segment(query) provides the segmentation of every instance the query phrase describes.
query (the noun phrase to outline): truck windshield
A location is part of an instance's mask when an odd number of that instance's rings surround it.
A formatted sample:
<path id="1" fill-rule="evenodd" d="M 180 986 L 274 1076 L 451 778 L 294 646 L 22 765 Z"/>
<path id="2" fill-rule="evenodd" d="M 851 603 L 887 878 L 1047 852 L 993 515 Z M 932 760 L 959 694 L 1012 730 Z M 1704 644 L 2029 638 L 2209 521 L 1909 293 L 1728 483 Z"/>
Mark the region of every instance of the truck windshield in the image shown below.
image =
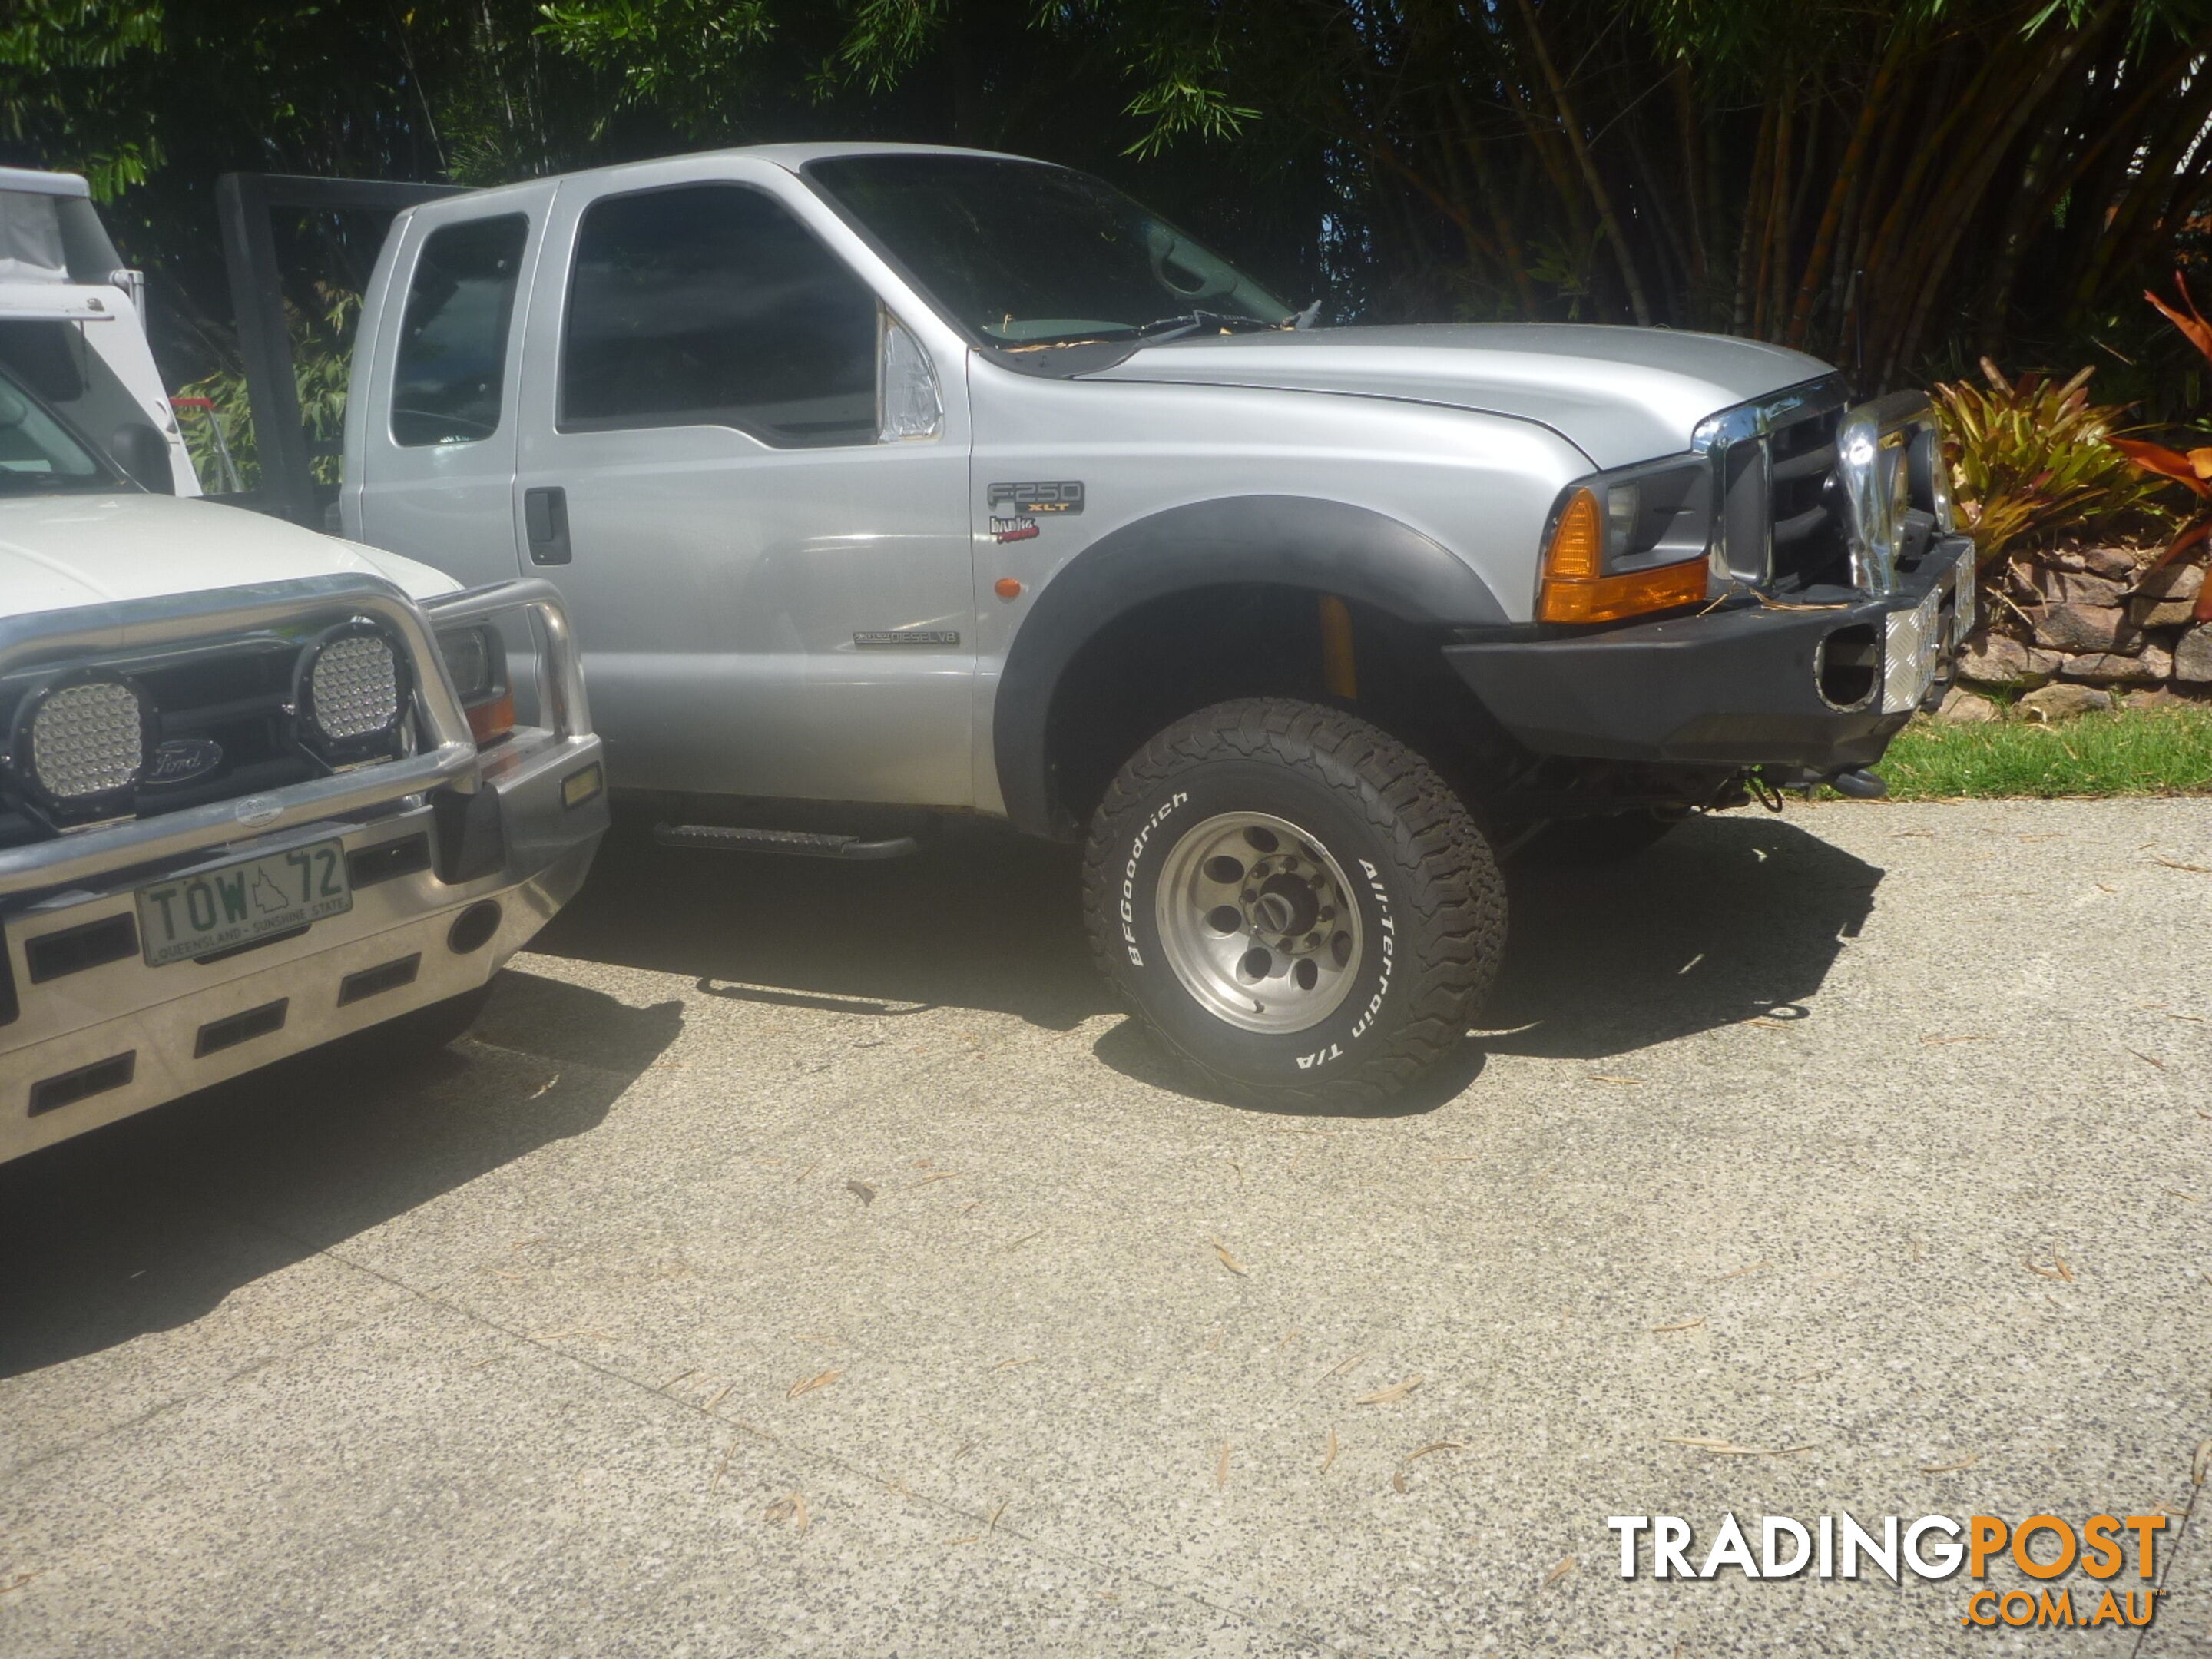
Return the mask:
<path id="1" fill-rule="evenodd" d="M 822 159 L 805 165 L 804 175 L 863 226 L 952 319 L 991 344 L 1016 350 L 1095 341 L 1164 337 L 1181 333 L 1287 326 L 1292 308 L 1200 244 L 1111 186 L 1079 173 L 1042 163 L 977 156 L 893 153 Z"/>
<path id="2" fill-rule="evenodd" d="M 0 495 L 80 489 L 104 490 L 116 488 L 118 481 L 102 459 L 74 436 L 5 370 L 0 370 Z"/>

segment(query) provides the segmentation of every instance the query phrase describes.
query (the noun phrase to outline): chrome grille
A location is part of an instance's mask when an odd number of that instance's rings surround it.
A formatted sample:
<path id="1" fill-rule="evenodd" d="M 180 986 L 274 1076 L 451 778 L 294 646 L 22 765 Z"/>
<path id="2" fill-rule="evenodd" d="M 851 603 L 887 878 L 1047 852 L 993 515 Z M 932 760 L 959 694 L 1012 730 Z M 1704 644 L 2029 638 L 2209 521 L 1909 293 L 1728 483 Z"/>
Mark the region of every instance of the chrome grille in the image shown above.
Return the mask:
<path id="1" fill-rule="evenodd" d="M 1949 519 L 1936 419 L 1923 396 L 1902 392 L 1848 409 L 1840 380 L 1814 382 L 1710 417 L 1698 427 L 1692 448 L 1712 459 L 1718 502 L 1712 563 L 1717 579 L 1780 594 L 1824 589 L 1887 593 L 1900 571 L 1912 569 Z"/>
<path id="2" fill-rule="evenodd" d="M 1767 514 L 1771 537 L 1771 583 L 1779 587 L 1797 589 L 1850 583 L 1850 573 L 1848 543 L 1832 487 L 1837 459 L 1836 440 L 1840 409 L 1813 410 L 1775 428 L 1763 440 L 1769 450 Z"/>
<path id="3" fill-rule="evenodd" d="M 1839 380 L 1810 382 L 1762 401 L 1723 411 L 1701 423 L 1693 436 L 1692 451 L 1711 458 L 1718 507 L 1712 561 L 1717 579 L 1756 588 L 1802 588 L 1848 575 L 1848 562 L 1828 482 L 1834 471 L 1836 427 L 1846 399 Z"/>

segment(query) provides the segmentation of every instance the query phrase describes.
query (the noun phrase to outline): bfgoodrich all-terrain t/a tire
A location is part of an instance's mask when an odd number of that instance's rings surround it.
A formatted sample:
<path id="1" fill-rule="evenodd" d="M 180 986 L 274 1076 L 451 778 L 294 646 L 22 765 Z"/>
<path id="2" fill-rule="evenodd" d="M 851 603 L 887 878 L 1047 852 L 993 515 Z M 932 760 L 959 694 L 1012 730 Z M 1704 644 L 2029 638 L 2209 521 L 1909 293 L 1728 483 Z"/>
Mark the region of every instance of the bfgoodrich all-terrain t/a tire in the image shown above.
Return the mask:
<path id="1" fill-rule="evenodd" d="M 1101 967 L 1145 1026 L 1225 1095 L 1337 1109 L 1378 1104 L 1457 1047 L 1492 984 L 1506 930 L 1505 889 L 1490 846 L 1463 803 L 1423 759 L 1380 729 L 1341 710 L 1286 699 L 1248 699 L 1208 707 L 1156 735 L 1121 769 L 1095 816 L 1087 849 L 1085 890 L 1090 933 Z"/>

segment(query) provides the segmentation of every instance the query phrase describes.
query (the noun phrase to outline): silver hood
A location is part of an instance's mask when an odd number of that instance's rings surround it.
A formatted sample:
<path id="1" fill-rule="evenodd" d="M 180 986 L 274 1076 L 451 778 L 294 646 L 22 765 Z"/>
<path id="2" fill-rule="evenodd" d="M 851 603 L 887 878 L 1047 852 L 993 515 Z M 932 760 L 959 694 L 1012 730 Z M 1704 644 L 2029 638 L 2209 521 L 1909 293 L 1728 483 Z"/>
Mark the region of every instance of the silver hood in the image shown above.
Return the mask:
<path id="1" fill-rule="evenodd" d="M 1733 337 L 1606 325 L 1498 324 L 1360 327 L 1186 337 L 1142 349 L 1114 367 L 1083 378 L 1298 390 L 1409 400 L 1493 413 L 1542 423 L 1578 447 L 1602 469 L 1683 452 L 1699 421 L 1718 410 L 1832 373 L 1831 366 L 1802 353 Z"/>

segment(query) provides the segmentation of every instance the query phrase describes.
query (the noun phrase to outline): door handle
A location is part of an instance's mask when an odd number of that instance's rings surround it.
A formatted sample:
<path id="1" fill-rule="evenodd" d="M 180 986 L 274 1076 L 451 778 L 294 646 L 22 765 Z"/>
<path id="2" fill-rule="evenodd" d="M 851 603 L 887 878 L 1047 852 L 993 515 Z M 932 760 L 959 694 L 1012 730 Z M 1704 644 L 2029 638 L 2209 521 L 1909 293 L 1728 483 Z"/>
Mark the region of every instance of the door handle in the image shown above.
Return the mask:
<path id="1" fill-rule="evenodd" d="M 526 489 L 524 498 L 525 529 L 531 562 L 540 566 L 568 564 L 572 556 L 564 489 L 559 486 Z"/>

